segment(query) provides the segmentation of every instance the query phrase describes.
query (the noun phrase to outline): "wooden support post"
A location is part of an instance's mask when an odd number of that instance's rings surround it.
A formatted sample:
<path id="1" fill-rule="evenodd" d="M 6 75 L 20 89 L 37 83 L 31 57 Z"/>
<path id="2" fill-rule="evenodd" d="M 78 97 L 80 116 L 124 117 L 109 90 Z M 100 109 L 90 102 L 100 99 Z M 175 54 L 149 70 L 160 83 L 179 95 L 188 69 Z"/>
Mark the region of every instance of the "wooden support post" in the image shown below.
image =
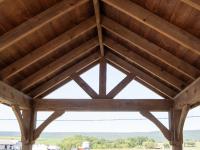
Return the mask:
<path id="1" fill-rule="evenodd" d="M 100 64 L 99 79 L 99 92 L 100 98 L 104 98 L 106 95 L 106 88 L 107 74 L 106 76 L 107 72 L 107 67 L 106 60 L 107 59 L 103 58 L 100 60 Z"/>
<path id="2" fill-rule="evenodd" d="M 170 144 L 172 145 L 172 150 L 181 150 L 183 149 L 182 144 L 183 146 L 183 130 L 184 124 L 187 114 L 189 110 L 189 107 L 190 106 L 186 105 L 181 109 L 177 109 L 173 108 L 171 111 L 169 117 L 170 115 L 169 120 L 170 128 L 172 135 Z"/>
<path id="3" fill-rule="evenodd" d="M 22 146 L 22 150 L 32 150 L 32 144 L 34 144 L 35 140 L 33 138 L 33 132 L 35 128 L 36 124 L 36 112 L 34 108 L 34 106 L 32 109 L 28 110 L 19 110 L 21 109 L 17 106 L 15 105 L 13 106 L 12 107 L 12 108 L 15 114 L 19 124 L 21 132 L 21 138 Z"/>

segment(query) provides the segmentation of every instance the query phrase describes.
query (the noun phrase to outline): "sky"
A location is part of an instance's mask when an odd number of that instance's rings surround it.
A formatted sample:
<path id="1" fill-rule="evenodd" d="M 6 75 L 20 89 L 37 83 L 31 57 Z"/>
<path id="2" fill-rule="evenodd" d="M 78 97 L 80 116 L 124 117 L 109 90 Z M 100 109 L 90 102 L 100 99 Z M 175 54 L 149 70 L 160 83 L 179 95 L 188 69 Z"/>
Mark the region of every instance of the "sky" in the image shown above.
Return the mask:
<path id="1" fill-rule="evenodd" d="M 60 117 L 46 128 L 43 132 L 143 132 L 158 131 L 158 128 L 151 122 L 143 117 L 137 112 L 70 112 L 66 111 L 66 113 Z M 146 99 L 144 98 L 152 99 L 156 99 L 160 100 L 163 98 L 136 81 L 133 81 L 124 88 L 114 99 L 121 99 L 119 98 L 128 99 Z M 59 99 L 66 98 L 77 99 L 75 98 L 91 99 L 74 81 L 72 81 L 48 95 L 44 98 L 55 98 Z M 10 107 L 0 104 L 0 131 L 19 131 L 19 127 L 13 112 Z M 109 65 L 107 67 L 107 93 L 115 87 L 126 75 Z M 187 118 L 184 126 L 184 130 L 200 130 L 200 118 L 195 116 L 200 116 L 200 107 L 196 107 L 190 111 Z M 97 82 L 99 77 L 99 65 L 95 66 L 95 67 L 80 76 L 98 93 L 99 82 Z M 168 129 L 168 113 L 164 112 L 152 112 Z M 41 124 L 43 120 L 47 118 L 52 112 L 38 112 L 37 117 L 37 127 Z"/>

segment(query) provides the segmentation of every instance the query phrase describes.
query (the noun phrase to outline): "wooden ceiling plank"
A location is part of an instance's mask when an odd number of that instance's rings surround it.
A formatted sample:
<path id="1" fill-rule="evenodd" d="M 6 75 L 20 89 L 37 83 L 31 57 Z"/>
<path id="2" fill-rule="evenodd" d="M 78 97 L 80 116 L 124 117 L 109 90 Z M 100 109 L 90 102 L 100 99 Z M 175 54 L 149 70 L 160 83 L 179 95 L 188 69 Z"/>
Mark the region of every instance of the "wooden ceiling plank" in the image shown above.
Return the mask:
<path id="1" fill-rule="evenodd" d="M 31 52 L 22 58 L 18 60 L 12 64 L 0 71 L 0 76 L 2 80 L 6 80 L 10 78 L 19 72 L 36 62 L 55 51 L 59 48 L 70 42 L 75 39 L 84 34 L 96 26 L 94 17 L 92 17 L 87 20 L 81 23 L 73 28 L 69 30 L 52 40 L 46 44 L 42 46 Z"/>
<path id="2" fill-rule="evenodd" d="M 111 99 L 115 97 L 119 92 L 120 94 L 120 90 L 121 91 L 132 81 L 135 76 L 136 75 L 129 73 L 131 74 L 127 74 L 127 76 L 119 83 L 107 94 L 107 97 Z"/>
<path id="3" fill-rule="evenodd" d="M 99 96 L 101 97 L 105 97 L 106 95 L 106 89 L 107 75 L 107 67 L 106 60 L 107 59 L 103 58 L 100 60 L 99 75 Z"/>
<path id="4" fill-rule="evenodd" d="M 106 17 L 103 17 L 102 20 L 102 27 L 103 27 L 107 30 L 113 33 L 124 40 L 137 47 L 143 51 L 147 53 L 166 64 L 183 74 L 189 78 L 189 79 L 194 80 L 200 75 L 200 71 L 196 68 L 175 56 L 170 53 L 164 49 L 147 40 L 128 29 L 124 27 L 116 22 Z"/>
<path id="5" fill-rule="evenodd" d="M 36 16 L 23 23 L 17 27 L 3 35 L 0 39 L 0 52 L 4 51 L 7 48 L 13 44 L 17 42 L 25 37 L 30 34 L 33 33 L 40 28 L 56 19 L 66 13 L 84 4 L 90 0 L 73 1 L 75 0 L 64 0 L 59 3 L 43 12 Z"/>
<path id="6" fill-rule="evenodd" d="M 21 81 L 15 85 L 16 88 L 21 90 L 24 91 L 36 83 L 40 81 L 49 75 L 53 73 L 61 68 L 74 61 L 86 55 L 91 52 L 94 48 L 98 46 L 98 42 L 97 38 L 93 38 L 93 39 L 88 41 L 76 48 L 72 50 L 55 61 L 44 67 L 38 71 Z"/>
<path id="7" fill-rule="evenodd" d="M 199 55 L 200 55 L 200 40 L 196 37 L 182 29 L 165 20 L 151 12 L 134 3 L 129 0 L 123 1 L 125 0 L 101 0 L 104 2 L 108 5 L 112 6 L 112 7 L 117 9 L 127 15 L 133 18 L 151 28 L 164 35 L 170 39 L 176 42 L 186 48 Z"/>
<path id="8" fill-rule="evenodd" d="M 199 11 L 200 11 L 200 1 L 198 0 L 181 0 L 181 1 L 190 6 Z"/>
<path id="9" fill-rule="evenodd" d="M 92 64 L 96 63 L 97 60 L 98 62 L 99 57 L 97 53 L 96 53 L 94 54 L 93 54 L 87 57 L 79 62 L 75 64 L 71 67 L 64 71 L 60 74 L 54 77 L 48 81 L 38 87 L 32 91 L 27 95 L 29 95 L 34 98 L 38 98 L 39 97 L 43 94 L 57 86 L 58 84 L 64 81 L 69 78 L 71 79 L 70 76 L 74 73 L 75 73 L 79 72 L 85 68 L 86 68 Z"/>
<path id="10" fill-rule="evenodd" d="M 176 96 L 174 99 L 175 101 L 175 105 L 177 108 L 181 108 L 185 105 L 189 105 L 192 106 L 198 104 L 199 106 L 200 100 L 200 77 L 196 80 L 183 90 L 177 95 Z"/>
<path id="11" fill-rule="evenodd" d="M 159 100 L 147 99 L 143 100 L 143 99 L 138 100 L 132 99 L 130 100 L 126 99 L 114 99 L 116 100 L 110 99 L 61 99 L 49 99 L 51 100 L 45 99 L 35 99 L 36 103 L 35 106 L 36 110 L 41 111 L 54 111 L 58 110 L 77 111 L 140 111 L 144 110 L 149 111 L 169 111 L 173 104 L 171 101 L 164 99 L 166 100 Z"/>
<path id="12" fill-rule="evenodd" d="M 139 55 L 134 52 L 130 50 L 118 43 L 109 38 L 105 38 L 104 42 L 105 46 L 106 46 L 116 53 L 117 53 L 131 62 L 141 67 L 153 75 L 159 78 L 165 82 L 166 82 L 171 85 L 178 90 L 180 90 L 180 91 L 184 88 L 185 84 L 185 83 L 174 76 L 163 70 L 158 66 L 145 59 Z"/>
<path id="13" fill-rule="evenodd" d="M 30 97 L 27 95 L 19 91 L 12 87 L 1 81 L 0 82 L 0 98 L 1 102 L 6 104 L 9 105 L 13 105 L 18 106 L 22 109 L 29 109 L 31 105 L 31 97 Z"/>
<path id="14" fill-rule="evenodd" d="M 103 58 L 104 54 L 104 50 L 103 39 L 102 31 L 101 22 L 101 18 L 100 7 L 99 0 L 93 0 L 94 9 L 96 18 L 96 22 L 98 35 L 100 48 L 101 55 Z"/>
<path id="15" fill-rule="evenodd" d="M 130 73 L 132 73 L 136 75 L 136 80 L 138 79 L 143 81 L 152 87 L 156 89 L 165 95 L 165 97 L 172 98 L 178 93 L 172 89 L 168 87 L 164 84 L 158 81 L 151 76 L 140 70 L 124 60 L 113 54 L 109 52 L 108 52 L 106 56 L 107 60 L 118 66 L 124 69 Z"/>
<path id="16" fill-rule="evenodd" d="M 98 94 L 83 80 L 79 75 L 75 74 L 74 73 L 71 77 L 86 93 L 92 98 L 95 99 L 93 98 L 98 98 Z"/>

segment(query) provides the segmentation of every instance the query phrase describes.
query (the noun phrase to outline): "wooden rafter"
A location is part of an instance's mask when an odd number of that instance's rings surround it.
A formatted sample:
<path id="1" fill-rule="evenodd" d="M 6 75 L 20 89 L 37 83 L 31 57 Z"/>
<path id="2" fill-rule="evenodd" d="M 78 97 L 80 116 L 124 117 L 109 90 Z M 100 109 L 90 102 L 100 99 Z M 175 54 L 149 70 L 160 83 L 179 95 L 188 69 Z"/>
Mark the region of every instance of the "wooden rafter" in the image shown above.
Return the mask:
<path id="1" fill-rule="evenodd" d="M 151 113 L 147 111 L 142 111 L 139 113 L 151 121 L 158 127 L 165 137 L 167 139 L 169 140 L 167 141 L 171 141 L 171 134 L 170 130 L 167 129 L 155 116 Z"/>
<path id="2" fill-rule="evenodd" d="M 100 61 L 99 76 L 99 96 L 101 97 L 105 97 L 106 93 L 106 89 L 107 75 L 106 76 L 107 72 L 107 68 L 106 59 L 104 58 L 103 57 Z"/>
<path id="3" fill-rule="evenodd" d="M 102 58 L 104 56 L 104 52 L 103 37 L 102 33 L 101 20 L 100 9 L 99 0 L 93 0 L 94 9 L 96 18 L 97 29 L 99 41 L 100 49 Z"/>
<path id="4" fill-rule="evenodd" d="M 86 93 L 92 98 L 98 98 L 98 94 L 83 80 L 79 75 L 75 74 L 74 73 L 71 77 Z"/>
<path id="5" fill-rule="evenodd" d="M 198 0 L 181 0 L 181 1 L 190 6 L 200 11 L 200 1 Z"/>
<path id="6" fill-rule="evenodd" d="M 44 129 L 53 121 L 65 113 L 65 111 L 56 111 L 48 117 L 38 128 L 34 130 L 34 134 L 33 137 L 34 141 L 38 138 Z"/>
<path id="7" fill-rule="evenodd" d="M 154 92 L 158 93 L 156 92 L 158 91 L 163 94 L 164 96 L 165 97 L 172 98 L 178 93 L 164 84 L 158 81 L 151 76 L 135 67 L 129 63 L 117 56 L 113 54 L 108 52 L 106 56 L 106 57 L 108 60 L 108 61 L 117 66 L 119 67 L 117 68 L 123 68 L 120 70 L 125 70 L 130 73 L 132 73 L 136 75 L 135 80 L 137 80 L 142 81 L 146 83 L 152 87 L 157 90 L 157 91 Z"/>
<path id="8" fill-rule="evenodd" d="M 76 60 L 86 55 L 92 51 L 97 45 L 98 47 L 98 42 L 96 38 L 94 38 L 88 41 L 76 48 L 72 50 L 55 61 L 46 66 L 30 76 L 25 79 L 14 86 L 23 91 L 24 91 L 36 83 L 40 81 L 49 75 L 53 73 L 59 69 Z"/>
<path id="9" fill-rule="evenodd" d="M 39 97 L 48 91 L 50 91 L 60 83 L 61 83 L 66 80 L 69 79 L 71 80 L 70 76 L 74 73 L 76 72 L 77 73 L 86 68 L 88 67 L 86 66 L 90 66 L 94 64 L 98 61 L 99 57 L 97 53 L 96 53 L 87 57 L 81 61 L 77 63 L 71 67 L 67 69 L 60 74 L 54 77 L 48 81 L 38 87 L 29 93 L 33 98 L 37 98 Z"/>
<path id="10" fill-rule="evenodd" d="M 186 48 L 199 55 L 200 55 L 200 48 L 199 50 L 200 44 L 200 40 L 194 36 L 180 28 L 172 24 L 156 15 L 149 11 L 134 3 L 129 0 L 123 1 L 125 0 L 102 0 L 102 1 L 111 6 L 115 8 L 133 18 L 149 27 L 166 36 L 172 40 L 176 42 Z"/>
<path id="11" fill-rule="evenodd" d="M 6 104 L 9 105 L 14 105 L 18 106 L 23 109 L 29 109 L 31 105 L 31 97 L 30 97 L 27 95 L 6 84 L 1 81 L 0 82 L 0 98 L 1 102 Z"/>
<path id="12" fill-rule="evenodd" d="M 134 52 L 135 51 L 130 50 L 118 43 L 109 38 L 105 38 L 104 43 L 106 47 L 107 47 L 116 53 L 117 53 L 126 59 L 140 67 L 144 69 L 150 73 L 158 78 L 159 78 L 165 82 L 169 84 L 178 90 L 182 90 L 185 85 L 185 83 L 176 77 L 165 71 L 160 67 L 147 60 Z"/>
<path id="13" fill-rule="evenodd" d="M 127 74 L 127 76 L 119 83 L 107 94 L 107 97 L 111 99 L 113 98 L 121 91 L 132 81 L 135 76 L 135 74 L 129 73 L 131 74 Z"/>
<path id="14" fill-rule="evenodd" d="M 183 74 L 187 76 L 189 79 L 194 80 L 200 75 L 200 71 L 196 68 L 182 60 L 175 56 L 170 53 L 162 48 L 147 40 L 128 29 L 114 21 L 106 17 L 103 17 L 102 20 L 102 27 L 113 33 L 124 40 L 137 47 L 143 51 L 147 53 L 166 64 Z"/>
<path id="15" fill-rule="evenodd" d="M 65 99 L 58 99 L 60 100 L 54 99 L 49 100 L 47 99 L 36 99 L 36 110 L 47 111 L 67 110 L 68 111 L 141 111 L 145 110 L 152 111 L 169 111 L 173 104 L 172 101 L 166 100 L 155 100 L 151 99 L 139 100 L 131 100 L 119 99 L 115 100 L 111 99 Z"/>
<path id="16" fill-rule="evenodd" d="M 14 29 L 3 35 L 0 40 L 0 53 L 8 47 L 17 42 L 28 35 L 33 33 L 40 28 L 56 19 L 66 13 L 89 1 L 90 0 L 83 0 L 76 2 L 78 1 L 70 0 L 63 0 L 63 1 L 52 7 L 53 8 L 48 9 L 40 14 L 30 19 Z"/>
<path id="17" fill-rule="evenodd" d="M 90 30 L 95 27 L 95 18 L 93 17 L 81 23 L 73 28 L 69 30 L 52 40 L 46 44 L 42 46 L 31 52 L 22 58 L 18 60 L 12 64 L 0 71 L 0 75 L 1 79 L 5 80 L 10 78 L 19 72 L 28 67 L 34 63 L 35 63 L 46 56 L 52 53 L 61 47 L 75 39 L 84 34 Z"/>
<path id="18" fill-rule="evenodd" d="M 181 108 L 185 105 L 190 105 L 190 106 L 194 105 L 199 104 L 200 100 L 200 76 L 197 80 L 192 83 L 177 95 L 176 96 L 174 99 L 175 100 L 175 104 L 177 108 Z"/>

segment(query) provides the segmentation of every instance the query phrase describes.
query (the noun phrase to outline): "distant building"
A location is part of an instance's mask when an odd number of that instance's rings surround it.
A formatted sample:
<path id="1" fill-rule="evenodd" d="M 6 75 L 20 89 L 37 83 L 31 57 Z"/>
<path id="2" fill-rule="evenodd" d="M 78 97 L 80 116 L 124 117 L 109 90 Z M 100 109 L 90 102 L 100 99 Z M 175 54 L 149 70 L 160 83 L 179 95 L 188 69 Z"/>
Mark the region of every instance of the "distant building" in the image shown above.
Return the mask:
<path id="1" fill-rule="evenodd" d="M 77 149 L 80 150 L 90 150 L 90 142 L 86 141 L 84 142 L 83 142 L 81 147 Z"/>
<path id="2" fill-rule="evenodd" d="M 47 150 L 59 150 L 61 149 L 57 146 L 55 146 L 51 145 L 53 146 L 49 146 L 48 145 Z"/>
<path id="3" fill-rule="evenodd" d="M 33 150 L 60 150 L 60 148 L 58 146 L 50 145 L 39 144 L 35 144 L 34 146 L 33 144 Z"/>
<path id="4" fill-rule="evenodd" d="M 20 142 L 16 140 L 0 140 L 0 150 L 21 150 L 21 142 Z"/>

